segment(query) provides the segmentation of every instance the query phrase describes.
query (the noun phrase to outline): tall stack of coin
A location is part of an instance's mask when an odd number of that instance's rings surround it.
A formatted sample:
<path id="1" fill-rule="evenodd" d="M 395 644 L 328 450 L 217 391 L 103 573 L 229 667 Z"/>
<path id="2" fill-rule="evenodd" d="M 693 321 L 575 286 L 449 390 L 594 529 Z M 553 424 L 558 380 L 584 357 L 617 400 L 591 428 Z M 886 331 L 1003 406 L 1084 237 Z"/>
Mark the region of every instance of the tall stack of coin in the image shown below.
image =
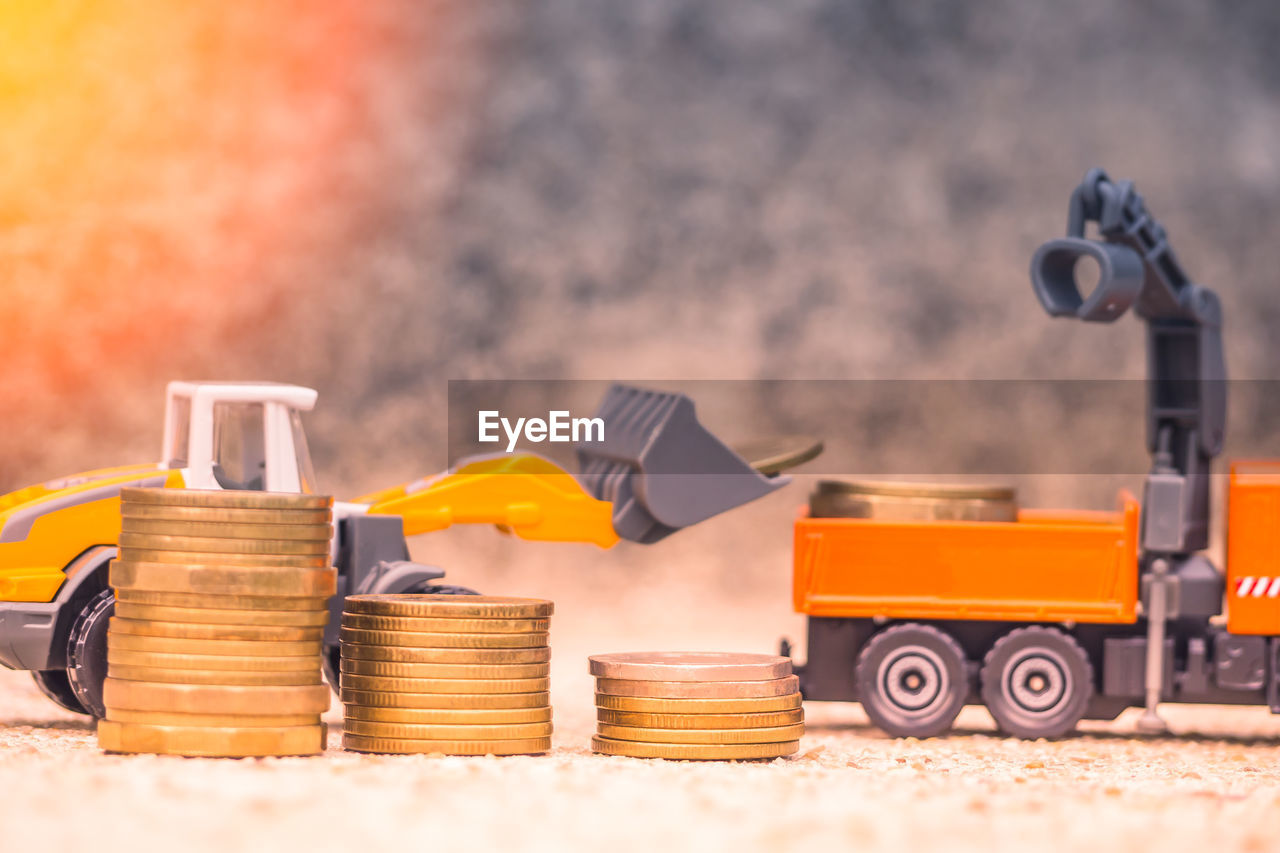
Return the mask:
<path id="1" fill-rule="evenodd" d="M 551 601 L 488 595 L 352 595 L 345 599 L 341 633 L 341 698 L 345 706 L 343 747 L 354 751 L 385 753 L 438 753 L 460 755 L 507 755 L 540 753 L 550 749 L 552 728 L 549 694 L 549 619 L 554 609 Z"/>
<path id="2" fill-rule="evenodd" d="M 804 730 L 799 685 L 788 658 L 768 655 L 703 652 L 652 652 L 596 655 L 590 658 L 590 672 L 597 677 L 596 697 L 598 729 L 591 742 L 594 752 L 642 758 L 687 759 L 768 759 L 795 753 Z"/>
<path id="3" fill-rule="evenodd" d="M 1007 486 L 974 484 L 935 484 L 906 482 L 821 480 L 810 495 L 810 515 L 815 518 L 828 517 L 870 518 L 885 521 L 939 520 L 1011 522 L 1016 520 L 1018 508 L 1016 490 Z"/>
<path id="4" fill-rule="evenodd" d="M 108 676 L 104 685 L 105 719 L 98 724 L 99 746 L 108 751 L 234 757 L 313 754 L 324 750 L 325 730 L 319 716 L 329 707 L 329 693 L 321 678 L 321 645 L 337 575 L 328 560 L 331 531 L 331 497 L 257 492 L 129 488 L 122 491 L 120 550 L 109 571 L 117 602 L 107 635 Z"/>

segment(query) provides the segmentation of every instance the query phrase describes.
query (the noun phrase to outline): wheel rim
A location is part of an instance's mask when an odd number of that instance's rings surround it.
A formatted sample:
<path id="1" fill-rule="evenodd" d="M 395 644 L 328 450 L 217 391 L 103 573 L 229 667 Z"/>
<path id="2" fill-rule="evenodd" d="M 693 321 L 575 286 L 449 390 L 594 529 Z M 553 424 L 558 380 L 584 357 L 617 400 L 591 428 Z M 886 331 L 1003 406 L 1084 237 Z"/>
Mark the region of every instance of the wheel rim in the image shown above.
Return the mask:
<path id="1" fill-rule="evenodd" d="M 1004 692 L 1018 712 L 1034 718 L 1051 715 L 1062 707 L 1069 699 L 1072 693 L 1072 676 L 1066 663 L 1061 657 L 1046 649 L 1026 649 L 1013 656 L 1005 667 Z"/>
<path id="2" fill-rule="evenodd" d="M 876 673 L 881 694 L 898 710 L 913 717 L 927 716 L 945 702 L 949 691 L 949 676 L 941 656 L 932 650 L 921 646 L 912 645 L 897 649 L 883 660 Z"/>

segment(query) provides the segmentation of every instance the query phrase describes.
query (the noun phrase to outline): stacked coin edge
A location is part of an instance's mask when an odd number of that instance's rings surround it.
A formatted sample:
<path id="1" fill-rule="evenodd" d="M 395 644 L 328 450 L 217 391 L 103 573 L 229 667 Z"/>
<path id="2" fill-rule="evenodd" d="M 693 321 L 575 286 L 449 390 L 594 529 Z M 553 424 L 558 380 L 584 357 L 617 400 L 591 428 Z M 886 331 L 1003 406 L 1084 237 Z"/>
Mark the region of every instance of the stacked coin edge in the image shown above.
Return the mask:
<path id="1" fill-rule="evenodd" d="M 343 747 L 353 751 L 385 754 L 518 755 L 544 753 L 551 747 L 552 713 L 549 698 L 549 620 L 554 608 L 550 601 L 492 596 L 403 594 L 349 596 L 345 599 L 341 633 L 341 698 L 344 705 Z"/>
<path id="2" fill-rule="evenodd" d="M 107 633 L 108 676 L 103 688 L 106 717 L 98 726 L 99 747 L 111 752 L 148 752 L 191 756 L 236 757 L 316 754 L 325 748 L 325 727 L 319 717 L 329 706 L 329 692 L 321 676 L 321 642 L 336 579 L 328 558 L 332 501 L 328 497 L 278 493 L 126 488 L 122 491 L 120 553 L 109 569 L 117 605 Z"/>
<path id="3" fill-rule="evenodd" d="M 802 701 L 789 659 L 775 656 L 708 652 L 654 653 L 599 654 L 590 658 L 590 673 L 596 677 L 597 732 L 592 739 L 592 751 L 609 755 L 680 760 L 741 760 L 778 758 L 797 753 L 804 729 Z"/>

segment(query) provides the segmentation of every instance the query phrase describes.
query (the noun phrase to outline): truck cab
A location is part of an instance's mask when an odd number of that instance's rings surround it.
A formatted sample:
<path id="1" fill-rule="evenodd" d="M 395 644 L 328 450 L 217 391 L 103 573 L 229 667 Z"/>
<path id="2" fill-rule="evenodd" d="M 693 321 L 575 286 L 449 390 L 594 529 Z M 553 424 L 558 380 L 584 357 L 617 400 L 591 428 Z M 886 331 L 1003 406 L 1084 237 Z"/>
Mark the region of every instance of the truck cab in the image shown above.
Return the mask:
<path id="1" fill-rule="evenodd" d="M 186 488 L 295 492 L 311 492 L 314 487 L 314 474 L 300 413 L 313 409 L 318 395 L 314 389 L 275 383 L 206 382 L 170 382 L 167 391 L 162 461 L 163 468 L 180 470 Z"/>

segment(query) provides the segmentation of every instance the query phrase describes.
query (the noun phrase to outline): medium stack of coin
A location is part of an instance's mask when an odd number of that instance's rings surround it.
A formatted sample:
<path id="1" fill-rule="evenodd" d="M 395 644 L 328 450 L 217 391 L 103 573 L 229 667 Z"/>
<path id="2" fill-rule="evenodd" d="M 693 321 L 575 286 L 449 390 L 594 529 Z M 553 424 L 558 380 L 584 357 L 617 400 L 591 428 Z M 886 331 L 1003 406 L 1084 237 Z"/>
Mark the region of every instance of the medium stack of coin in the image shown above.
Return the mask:
<path id="1" fill-rule="evenodd" d="M 341 631 L 341 697 L 345 710 L 343 746 L 350 750 L 375 753 L 437 753 L 459 755 L 508 755 L 541 753 L 550 749 L 552 728 L 549 694 L 549 620 L 554 608 L 550 601 L 492 596 L 404 594 L 348 596 L 345 600 Z"/>
<path id="2" fill-rule="evenodd" d="M 821 480 L 810 495 L 810 515 L 815 518 L 832 517 L 865 518 L 886 521 L 906 521 L 927 520 L 1016 522 L 1018 508 L 1016 490 L 1007 486 L 972 484 L 940 484 L 880 481 L 851 481 Z"/>
<path id="3" fill-rule="evenodd" d="M 329 706 L 329 692 L 321 677 L 321 648 L 329 601 L 335 591 L 336 572 L 328 563 L 332 499 L 322 496 L 257 492 L 127 488 L 122 491 L 120 549 L 109 570 L 116 601 L 107 636 L 108 676 L 104 685 L 105 718 L 98 726 L 99 746 L 108 751 L 232 757 L 316 754 L 325 748 L 325 729 L 319 717 Z"/>
<path id="4" fill-rule="evenodd" d="M 591 745 L 597 753 L 643 758 L 716 760 L 773 758 L 796 753 L 804 728 L 799 685 L 788 658 L 768 655 L 703 652 L 652 652 L 596 655 L 590 658 L 590 672 L 597 677 L 596 697 L 598 728 Z"/>

